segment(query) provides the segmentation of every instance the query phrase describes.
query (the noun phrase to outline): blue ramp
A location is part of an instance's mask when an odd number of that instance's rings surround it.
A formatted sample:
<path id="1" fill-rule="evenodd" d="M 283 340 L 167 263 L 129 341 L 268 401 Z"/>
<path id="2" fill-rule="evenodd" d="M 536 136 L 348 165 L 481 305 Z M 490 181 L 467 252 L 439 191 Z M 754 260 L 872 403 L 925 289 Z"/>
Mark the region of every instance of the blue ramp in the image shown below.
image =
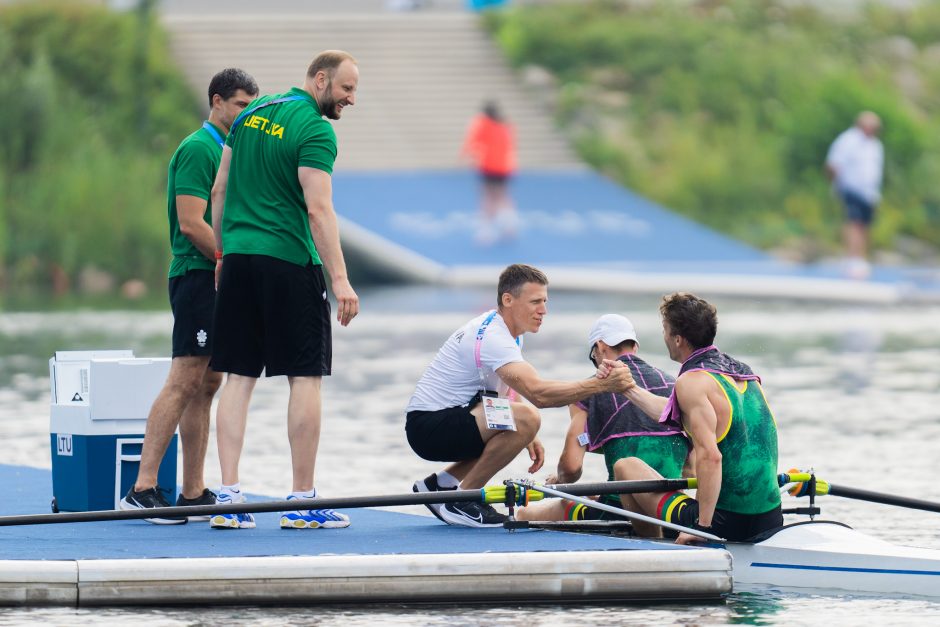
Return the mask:
<path id="1" fill-rule="evenodd" d="M 500 270 L 510 263 L 531 263 L 547 271 L 553 289 L 655 294 L 689 290 L 707 297 L 725 296 L 887 304 L 906 301 L 940 302 L 940 276 L 938 270 L 877 266 L 868 280 L 849 279 L 840 261 L 806 265 L 785 262 L 675 214 L 591 171 L 524 171 L 511 182 L 511 194 L 520 219 L 516 236 L 485 244 L 478 240 L 480 185 L 475 173 L 464 171 L 343 172 L 341 167 L 334 178 L 334 200 L 342 221 L 343 245 L 354 267 L 380 277 L 464 287 L 493 287 Z"/>
<path id="2" fill-rule="evenodd" d="M 475 241 L 479 209 L 479 182 L 471 172 L 339 173 L 334 178 L 335 204 L 344 218 L 376 236 L 444 267 L 467 265 L 504 265 L 521 261 L 538 265 L 674 262 L 726 262 L 746 264 L 770 259 L 766 254 L 667 211 L 591 171 L 563 172 L 524 171 L 512 180 L 511 193 L 521 221 L 517 238 L 483 246 Z"/>

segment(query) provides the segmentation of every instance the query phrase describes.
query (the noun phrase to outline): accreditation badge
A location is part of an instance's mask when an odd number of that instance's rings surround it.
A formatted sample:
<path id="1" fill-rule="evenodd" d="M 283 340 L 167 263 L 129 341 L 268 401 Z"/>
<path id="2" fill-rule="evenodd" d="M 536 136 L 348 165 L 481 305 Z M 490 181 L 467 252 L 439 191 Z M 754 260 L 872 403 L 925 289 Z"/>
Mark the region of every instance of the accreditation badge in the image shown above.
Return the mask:
<path id="1" fill-rule="evenodd" d="M 484 412 L 488 429 L 495 430 L 504 430 L 517 431 L 512 413 L 509 399 L 483 395 L 482 400 Z"/>

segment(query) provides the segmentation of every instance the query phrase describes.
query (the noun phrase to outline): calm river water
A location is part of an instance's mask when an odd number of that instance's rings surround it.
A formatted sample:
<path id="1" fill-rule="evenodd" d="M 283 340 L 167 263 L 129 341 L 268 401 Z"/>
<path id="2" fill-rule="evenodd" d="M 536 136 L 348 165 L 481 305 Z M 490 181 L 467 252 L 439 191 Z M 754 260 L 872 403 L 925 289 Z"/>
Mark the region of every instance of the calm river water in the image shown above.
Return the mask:
<path id="1" fill-rule="evenodd" d="M 940 307 L 843 307 L 719 300 L 719 347 L 749 363 L 761 375 L 780 428 L 780 468 L 812 468 L 833 483 L 940 501 L 940 484 L 936 479 L 940 420 Z M 347 328 L 334 328 L 334 375 L 324 385 L 324 419 L 316 484 L 323 495 L 346 495 L 408 492 L 413 481 L 437 468 L 412 454 L 403 433 L 403 409 L 420 374 L 449 333 L 471 316 L 491 307 L 495 297 L 488 291 L 401 288 L 362 291 L 362 314 Z M 758 594 L 739 592 L 720 603 L 496 607 L 481 606 L 150 609 L 0 609 L 0 626 L 24 623 L 190 625 L 226 624 L 459 625 L 675 624 L 886 625 L 940 624 L 940 602 L 916 599 L 813 595 L 777 591 Z M 171 321 L 169 313 L 79 312 L 62 313 L 0 313 L 0 459 L 1 463 L 50 467 L 48 359 L 56 349 L 133 348 L 138 356 L 168 356 Z M 586 334 L 597 315 L 613 311 L 629 316 L 637 327 L 644 359 L 675 373 L 662 345 L 656 298 L 550 293 L 549 314 L 539 334 L 526 337 L 525 354 L 543 377 L 565 379 L 589 376 Z M 285 420 L 287 385 L 283 378 L 260 381 L 251 406 L 241 473 L 243 488 L 254 493 L 282 495 L 290 488 Z M 940 515 L 828 497 L 822 501 L 825 518 L 842 520 L 867 533 L 912 545 L 940 548 Z M 544 410 L 542 436 L 549 457 L 540 479 L 557 460 L 567 422 L 565 409 Z M 210 442 L 207 481 L 216 486 L 220 479 L 214 442 Z M 604 479 L 602 459 L 588 458 L 584 480 Z M 529 460 L 520 458 L 503 475 L 523 477 Z"/>

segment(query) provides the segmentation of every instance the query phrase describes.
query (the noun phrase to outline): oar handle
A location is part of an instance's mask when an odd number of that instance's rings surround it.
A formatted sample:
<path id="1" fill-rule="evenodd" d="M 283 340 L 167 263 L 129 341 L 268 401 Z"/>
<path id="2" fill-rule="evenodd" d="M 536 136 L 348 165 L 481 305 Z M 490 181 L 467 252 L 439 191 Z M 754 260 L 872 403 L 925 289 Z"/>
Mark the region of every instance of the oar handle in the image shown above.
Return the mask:
<path id="1" fill-rule="evenodd" d="M 940 503 L 844 486 L 834 485 L 825 480 L 815 477 L 815 496 L 830 495 L 883 504 L 940 513 Z M 809 495 L 810 489 L 810 480 L 813 475 L 809 473 L 790 471 L 791 472 L 778 474 L 778 481 L 781 487 L 791 483 L 795 484 L 787 491 L 793 496 L 800 497 Z"/>

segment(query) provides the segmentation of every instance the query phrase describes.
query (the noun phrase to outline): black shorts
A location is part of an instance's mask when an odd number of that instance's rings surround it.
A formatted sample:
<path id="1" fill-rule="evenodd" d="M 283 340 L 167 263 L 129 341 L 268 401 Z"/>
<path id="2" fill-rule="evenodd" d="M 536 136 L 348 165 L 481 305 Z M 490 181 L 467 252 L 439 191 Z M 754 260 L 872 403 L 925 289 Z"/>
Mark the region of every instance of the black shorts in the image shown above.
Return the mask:
<path id="1" fill-rule="evenodd" d="M 496 173 L 481 171 L 480 175 L 483 182 L 488 185 L 499 186 L 507 186 L 511 175 L 502 173 Z"/>
<path id="2" fill-rule="evenodd" d="M 840 190 L 839 194 L 846 212 L 846 217 L 848 221 L 857 222 L 865 225 L 869 225 L 873 222 L 875 206 L 859 194 L 855 192 L 847 190 Z"/>
<path id="3" fill-rule="evenodd" d="M 213 321 L 215 298 L 214 272 L 209 270 L 190 270 L 184 274 L 169 279 L 169 298 L 174 319 L 172 339 L 172 357 L 193 356 L 210 356 L 212 351 L 213 329 Z"/>
<path id="4" fill-rule="evenodd" d="M 475 418 L 469 411 L 480 401 L 477 397 L 467 405 L 454 407 L 433 411 L 409 411 L 406 420 L 406 435 L 411 448 L 422 458 L 429 461 L 454 462 L 480 458 L 485 446 Z"/>
<path id="5" fill-rule="evenodd" d="M 226 254 L 224 260 L 216 302 L 214 325 L 216 336 L 213 347 L 211 365 L 213 370 L 258 378 L 263 369 L 267 376 L 324 376 L 330 374 L 332 354 L 330 308 L 321 266 L 310 263 L 305 267 L 265 255 Z"/>
<path id="6" fill-rule="evenodd" d="M 730 541 L 747 541 L 764 532 L 783 525 L 782 509 L 778 506 L 768 511 L 758 514 L 742 514 L 716 508 L 712 518 L 711 533 Z M 660 502 L 657 513 L 657 517 L 668 522 L 689 527 L 698 521 L 699 506 L 698 501 L 680 492 L 673 492 L 666 495 Z"/>

